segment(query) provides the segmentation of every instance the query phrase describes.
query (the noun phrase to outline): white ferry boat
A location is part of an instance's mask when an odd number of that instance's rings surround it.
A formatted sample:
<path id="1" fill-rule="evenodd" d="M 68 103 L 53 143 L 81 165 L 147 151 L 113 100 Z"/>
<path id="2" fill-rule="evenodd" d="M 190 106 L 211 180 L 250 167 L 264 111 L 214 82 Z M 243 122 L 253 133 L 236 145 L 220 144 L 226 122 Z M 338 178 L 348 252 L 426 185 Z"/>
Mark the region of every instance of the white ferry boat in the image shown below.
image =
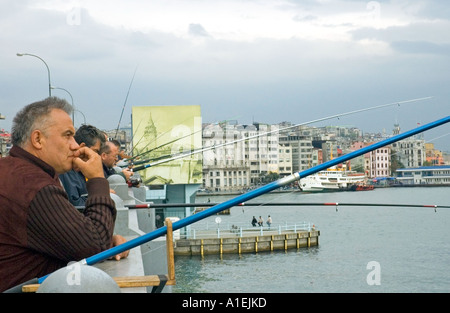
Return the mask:
<path id="1" fill-rule="evenodd" d="M 354 171 L 342 169 L 333 168 L 329 168 L 329 169 L 322 171 L 304 178 L 300 179 L 299 186 L 302 191 L 307 192 L 337 191 L 344 190 L 351 190 L 350 188 L 353 186 L 364 182 L 366 178 L 364 173 L 358 173 Z"/>

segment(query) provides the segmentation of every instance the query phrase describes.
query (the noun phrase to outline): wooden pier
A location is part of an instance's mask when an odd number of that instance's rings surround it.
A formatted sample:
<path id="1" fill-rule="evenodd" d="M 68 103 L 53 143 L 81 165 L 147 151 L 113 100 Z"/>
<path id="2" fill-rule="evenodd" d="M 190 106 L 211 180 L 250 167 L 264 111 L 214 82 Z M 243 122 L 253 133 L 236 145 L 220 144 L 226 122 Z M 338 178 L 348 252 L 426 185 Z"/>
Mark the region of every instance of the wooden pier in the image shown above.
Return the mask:
<path id="1" fill-rule="evenodd" d="M 255 235 L 247 234 L 243 236 L 234 235 L 229 237 L 225 236 L 220 238 L 213 238 L 179 239 L 175 241 L 174 255 L 200 255 L 233 253 L 237 254 L 246 253 L 255 253 L 265 251 L 269 251 L 295 249 L 306 247 L 317 246 L 319 243 L 320 230 L 312 230 L 310 231 L 300 231 L 296 232 L 290 231 L 280 234 L 274 230 L 272 235 L 267 231 L 262 235 Z"/>

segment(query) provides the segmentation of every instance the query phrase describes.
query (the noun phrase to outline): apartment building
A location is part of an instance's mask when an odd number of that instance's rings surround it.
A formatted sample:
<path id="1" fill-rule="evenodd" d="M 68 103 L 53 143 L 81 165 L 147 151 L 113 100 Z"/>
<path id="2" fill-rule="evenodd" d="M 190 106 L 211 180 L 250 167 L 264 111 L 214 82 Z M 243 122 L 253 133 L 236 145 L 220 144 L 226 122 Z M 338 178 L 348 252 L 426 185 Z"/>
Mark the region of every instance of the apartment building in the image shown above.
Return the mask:
<path id="1" fill-rule="evenodd" d="M 299 172 L 307 169 L 313 166 L 313 148 L 312 141 L 311 137 L 307 136 L 294 132 L 288 132 L 290 133 L 280 135 L 280 145 L 286 146 L 290 146 L 292 155 L 291 157 L 292 163 L 292 172 Z"/>
<path id="2" fill-rule="evenodd" d="M 338 156 L 339 152 L 344 154 L 362 148 L 382 139 L 372 134 L 363 137 L 357 129 L 352 129 L 346 136 L 341 137 L 343 130 L 339 128 L 331 128 L 332 132 L 328 128 L 305 127 L 298 127 L 294 129 L 285 130 L 286 125 L 272 125 L 257 123 L 250 125 L 239 125 L 235 123 L 207 124 L 203 126 L 203 147 L 216 147 L 203 153 L 203 179 L 204 187 L 211 190 L 227 190 L 231 191 L 242 190 L 262 183 L 264 176 L 269 173 L 277 173 L 281 176 L 286 176 L 296 172 L 300 172 L 329 160 Z M 350 161 L 347 165 L 359 171 L 364 171 L 368 178 L 387 177 L 392 176 L 391 163 L 391 155 L 395 155 L 405 167 L 421 167 L 427 156 L 440 163 L 443 155 L 429 146 L 425 150 L 425 143 L 422 137 L 415 136 L 373 151 Z M 400 132 L 400 128 L 395 124 L 394 135 Z"/>
<path id="3" fill-rule="evenodd" d="M 292 174 L 293 170 L 292 165 L 292 147 L 287 143 L 280 143 L 279 146 L 279 175 L 283 177 Z"/>
<path id="4" fill-rule="evenodd" d="M 369 174 L 369 177 L 373 178 L 378 177 L 387 177 L 391 176 L 390 159 L 391 150 L 390 146 L 386 146 L 379 149 L 377 149 L 369 153 L 369 166 L 368 170 Z"/>
<path id="5" fill-rule="evenodd" d="M 413 138 L 408 138 L 398 142 L 391 145 L 392 147 L 393 153 L 395 153 L 400 162 L 407 168 L 415 167 L 419 167 L 423 166 L 424 162 L 426 161 L 425 148 L 425 142 L 423 139 L 419 139 L 412 137 Z"/>
<path id="6" fill-rule="evenodd" d="M 444 154 L 442 151 L 435 149 L 435 148 L 433 143 L 425 143 L 425 148 L 426 162 L 431 165 L 444 165 L 445 163 L 444 158 Z"/>
<path id="7" fill-rule="evenodd" d="M 403 165 L 403 166 L 407 168 L 416 167 L 421 167 L 426 160 L 425 150 L 425 141 L 423 138 L 423 134 L 420 134 L 413 136 L 392 144 L 392 151 Z M 394 125 L 393 135 L 396 135 L 400 133 L 400 127 L 398 123 Z"/>
<path id="8" fill-rule="evenodd" d="M 360 166 L 363 162 L 364 166 L 364 171 L 367 177 L 371 178 L 382 177 L 386 177 L 391 176 L 391 150 L 390 145 L 382 148 L 374 150 L 370 152 L 366 153 L 362 156 L 363 160 L 359 159 L 355 160 L 351 160 L 353 168 Z M 357 141 L 352 143 L 351 150 L 355 151 L 370 145 L 375 142 L 365 142 Z"/>
<path id="9" fill-rule="evenodd" d="M 212 148 L 203 152 L 203 186 L 208 189 L 216 191 L 225 190 L 238 190 L 248 186 L 250 179 L 250 169 L 248 156 L 244 139 L 247 132 L 244 127 L 235 125 L 229 125 L 207 124 L 203 126 L 202 144 L 204 148 Z"/>

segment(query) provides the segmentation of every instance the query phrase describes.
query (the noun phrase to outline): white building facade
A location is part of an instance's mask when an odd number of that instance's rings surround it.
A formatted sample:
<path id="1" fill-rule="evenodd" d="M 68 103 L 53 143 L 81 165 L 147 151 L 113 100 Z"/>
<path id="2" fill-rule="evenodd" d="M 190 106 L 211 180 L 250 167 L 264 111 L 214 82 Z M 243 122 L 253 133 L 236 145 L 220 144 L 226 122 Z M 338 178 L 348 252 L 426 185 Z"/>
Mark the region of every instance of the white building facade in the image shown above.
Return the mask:
<path id="1" fill-rule="evenodd" d="M 247 189 L 251 185 L 256 185 L 260 183 L 263 175 L 271 172 L 278 173 L 279 171 L 278 125 L 255 124 L 257 125 L 208 124 L 203 126 L 203 149 L 207 149 L 203 152 L 203 184 L 205 188 L 214 191 L 238 191 Z"/>

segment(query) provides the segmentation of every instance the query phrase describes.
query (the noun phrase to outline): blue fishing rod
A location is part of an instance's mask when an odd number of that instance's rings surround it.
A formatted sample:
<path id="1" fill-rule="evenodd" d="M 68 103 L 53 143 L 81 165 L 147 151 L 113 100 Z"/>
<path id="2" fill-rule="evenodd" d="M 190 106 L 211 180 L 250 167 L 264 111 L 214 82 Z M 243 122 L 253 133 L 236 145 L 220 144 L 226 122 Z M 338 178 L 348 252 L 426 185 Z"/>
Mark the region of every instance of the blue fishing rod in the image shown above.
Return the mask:
<path id="1" fill-rule="evenodd" d="M 384 140 L 334 159 L 301 172 L 298 172 L 231 199 L 216 205 L 199 213 L 192 215 L 173 223 L 171 228 L 175 231 L 205 218 L 254 198 L 274 190 L 320 171 L 339 164 L 364 154 L 420 133 L 444 124 L 450 122 L 450 116 L 438 120 Z M 153 231 L 133 239 L 127 242 L 99 253 L 80 261 L 81 264 L 93 265 L 99 262 L 136 247 L 162 236 L 167 233 L 167 227 L 164 226 Z M 48 275 L 38 279 L 38 283 L 42 283 Z"/>

